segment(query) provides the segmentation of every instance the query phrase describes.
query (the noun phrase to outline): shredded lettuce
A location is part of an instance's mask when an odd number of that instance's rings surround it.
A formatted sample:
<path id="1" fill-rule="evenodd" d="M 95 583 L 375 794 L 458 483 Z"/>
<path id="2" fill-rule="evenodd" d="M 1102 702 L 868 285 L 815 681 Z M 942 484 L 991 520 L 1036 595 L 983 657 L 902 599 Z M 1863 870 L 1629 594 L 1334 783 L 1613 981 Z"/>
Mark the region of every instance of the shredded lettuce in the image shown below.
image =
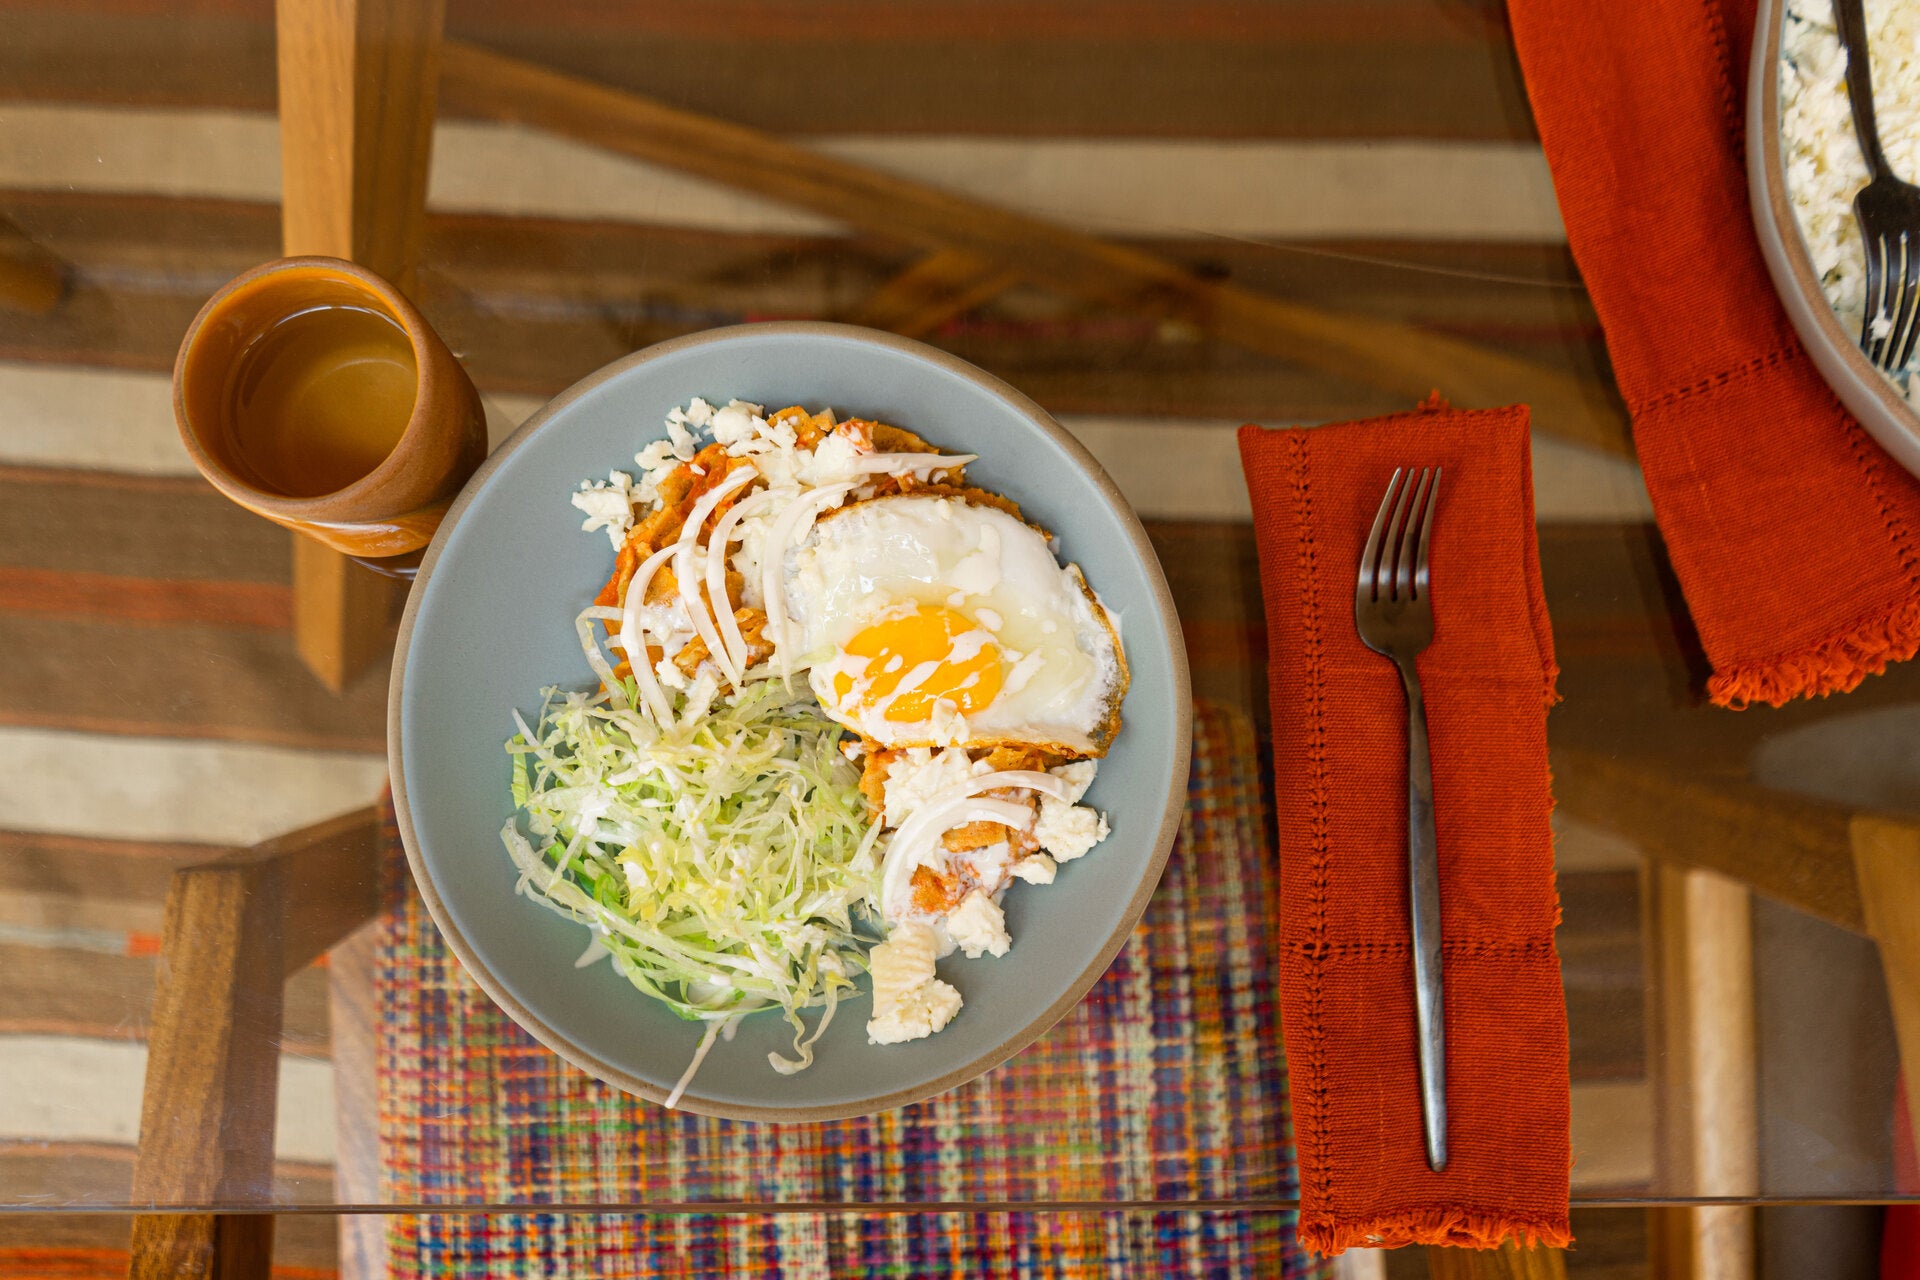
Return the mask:
<path id="1" fill-rule="evenodd" d="M 795 1031 L 794 1056 L 768 1055 L 776 1071 L 803 1070 L 840 997 L 852 991 L 874 938 L 863 909 L 877 898 L 879 825 L 869 820 L 858 786 L 858 771 L 839 750 L 842 730 L 823 715 L 808 692 L 765 679 L 721 697 L 676 695 L 681 713 L 665 726 L 638 708 L 630 680 L 596 696 L 549 689 L 537 727 L 516 716 L 520 730 L 506 745 L 513 762 L 512 793 L 528 832 L 511 819 L 501 835 L 521 873 L 517 891 L 593 929 L 596 941 L 633 985 L 690 1020 L 708 1023 L 701 1051 L 744 1013 L 778 1009 Z M 818 1028 L 809 1036 L 800 1010 L 825 1007 Z"/>

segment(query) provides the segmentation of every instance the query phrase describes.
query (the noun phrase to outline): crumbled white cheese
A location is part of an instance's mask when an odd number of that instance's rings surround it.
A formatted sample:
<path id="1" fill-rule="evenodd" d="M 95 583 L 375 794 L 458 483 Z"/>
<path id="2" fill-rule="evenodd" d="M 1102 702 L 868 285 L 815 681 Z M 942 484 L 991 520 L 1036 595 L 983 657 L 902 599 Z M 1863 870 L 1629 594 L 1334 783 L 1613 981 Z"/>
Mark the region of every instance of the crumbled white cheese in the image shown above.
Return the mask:
<path id="1" fill-rule="evenodd" d="M 963 749 L 948 748 L 936 753 L 928 748 L 909 748 L 890 763 L 883 784 L 883 812 L 886 825 L 896 827 L 918 808 L 940 793 L 951 790 L 972 776 L 973 764 Z"/>
<path id="2" fill-rule="evenodd" d="M 1013 863 L 1010 870 L 1014 877 L 1032 884 L 1044 885 L 1053 883 L 1057 872 L 1057 864 L 1053 858 L 1041 853 L 1033 853 Z"/>
<path id="3" fill-rule="evenodd" d="M 798 464 L 797 478 L 807 485 L 818 487 L 859 478 L 852 464 L 860 451 L 851 439 L 837 431 L 824 437 L 810 454 Z"/>
<path id="4" fill-rule="evenodd" d="M 797 426 L 798 416 L 790 414 L 771 422 L 762 421 L 757 434 L 764 445 L 780 449 L 792 449 L 798 441 Z"/>
<path id="5" fill-rule="evenodd" d="M 643 502 L 658 503 L 661 482 L 680 465 L 680 459 L 676 456 L 674 442 L 664 439 L 652 442 L 635 455 L 635 462 L 641 471 L 640 481 L 636 488 L 636 496 Z"/>
<path id="6" fill-rule="evenodd" d="M 587 515 L 581 530 L 588 532 L 605 528 L 615 551 L 620 548 L 628 531 L 632 526 L 634 493 L 632 476 L 623 471 L 612 471 L 607 482 L 583 482 L 581 488 L 571 496 L 571 504 Z"/>
<path id="7" fill-rule="evenodd" d="M 976 889 L 948 914 L 945 923 L 955 942 L 968 958 L 979 958 L 983 953 L 998 957 L 1010 950 L 1011 940 L 1005 927 L 1003 911 L 988 894 Z"/>
<path id="8" fill-rule="evenodd" d="M 695 396 L 684 409 L 676 407 L 667 414 L 667 423 L 682 425 L 693 428 L 702 428 L 710 425 L 716 412 L 714 407 L 703 398 Z M 744 403 L 736 400 L 730 403 L 737 404 Z M 759 407 L 753 406 L 757 413 Z"/>
<path id="9" fill-rule="evenodd" d="M 878 1045 L 894 1044 L 926 1037 L 944 1028 L 961 1006 L 962 1001 L 957 989 L 938 979 L 896 1000 L 870 1018 L 867 1028 L 870 1043 Z"/>
<path id="10" fill-rule="evenodd" d="M 672 448 L 673 455 L 681 461 L 690 461 L 698 451 L 699 445 L 687 427 L 669 418 L 666 425 L 667 436 Z"/>
<path id="11" fill-rule="evenodd" d="M 753 439 L 758 432 L 765 429 L 768 424 L 759 416 L 763 411 L 761 406 L 735 399 L 711 415 L 711 432 L 713 440 L 732 451 L 735 446 Z"/>
<path id="12" fill-rule="evenodd" d="M 1069 784 L 1069 792 L 1066 803 L 1077 804 L 1091 785 L 1097 772 L 1097 762 L 1092 760 L 1082 760 L 1054 767 L 1048 772 Z"/>
<path id="13" fill-rule="evenodd" d="M 1063 803 L 1050 797 L 1042 797 L 1032 833 L 1042 848 L 1060 862 L 1070 861 L 1081 857 L 1108 835 L 1109 829 L 1104 815 L 1092 809 Z"/>
<path id="14" fill-rule="evenodd" d="M 918 922 L 903 922 L 868 955 L 874 1007 L 866 1028 L 871 1044 L 890 1044 L 922 1038 L 941 1030 L 960 1008 L 963 1002 L 957 990 L 935 976 L 934 962 L 938 946 L 933 930 Z"/>

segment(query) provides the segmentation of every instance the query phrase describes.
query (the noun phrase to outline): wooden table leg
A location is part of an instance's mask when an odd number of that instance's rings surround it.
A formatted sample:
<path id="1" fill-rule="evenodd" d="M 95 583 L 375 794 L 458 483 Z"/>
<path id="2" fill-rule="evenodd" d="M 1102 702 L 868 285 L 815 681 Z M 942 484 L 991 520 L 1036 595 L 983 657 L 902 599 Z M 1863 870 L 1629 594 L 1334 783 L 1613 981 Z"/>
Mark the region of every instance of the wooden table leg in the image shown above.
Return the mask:
<path id="1" fill-rule="evenodd" d="M 293 535 L 294 638 L 296 650 L 309 669 L 333 692 L 339 693 L 359 674 L 379 660 L 389 643 L 387 633 L 391 617 L 395 582 L 369 570 L 336 550 L 298 534 Z"/>
<path id="2" fill-rule="evenodd" d="M 279 0 L 276 8 L 283 185 L 283 252 L 349 257 L 411 292 L 421 233 L 437 93 L 444 0 Z M 384 651 L 394 585 L 328 548 L 302 545 L 296 535 L 294 574 L 296 648 L 325 685 L 337 691 Z"/>
<path id="3" fill-rule="evenodd" d="M 1911 1131 L 1920 1136 L 1920 830 L 1911 823 L 1869 816 L 1856 817 L 1853 827 L 1855 864 L 1867 930 L 1878 946 L 1890 1002 L 1900 1061 L 1904 1073 Z"/>
<path id="4" fill-rule="evenodd" d="M 274 1218 L 268 1213 L 164 1212 L 171 1206 L 266 1208 L 273 1204 L 275 1124 L 284 981 L 378 910 L 379 817 L 371 807 L 303 829 L 215 862 L 176 870 L 169 885 L 131 1200 L 162 1210 L 134 1218 L 129 1275 L 140 1280 L 264 1280 L 270 1261 Z"/>
<path id="5" fill-rule="evenodd" d="M 278 864 L 192 868 L 175 873 L 168 896 L 131 1200 L 159 1204 L 271 1203 L 274 1127 L 282 1005 L 281 935 L 283 874 Z M 272 1217 L 226 1218 L 200 1213 L 188 1215 L 144 1215 L 134 1220 L 130 1275 L 136 1280 L 204 1276 L 211 1280 L 266 1273 L 257 1263 L 271 1256 Z"/>
<path id="6" fill-rule="evenodd" d="M 1649 1064 L 1655 1078 L 1657 1193 L 1738 1196 L 1758 1191 L 1756 1031 L 1752 970 L 1751 893 L 1743 886 L 1715 873 L 1660 864 L 1650 867 L 1647 886 L 1649 973 L 1655 977 L 1657 1007 L 1650 1011 Z M 1651 1209 L 1649 1224 L 1655 1275 L 1683 1280 L 1753 1280 L 1756 1263 L 1754 1211 L 1740 1205 Z"/>

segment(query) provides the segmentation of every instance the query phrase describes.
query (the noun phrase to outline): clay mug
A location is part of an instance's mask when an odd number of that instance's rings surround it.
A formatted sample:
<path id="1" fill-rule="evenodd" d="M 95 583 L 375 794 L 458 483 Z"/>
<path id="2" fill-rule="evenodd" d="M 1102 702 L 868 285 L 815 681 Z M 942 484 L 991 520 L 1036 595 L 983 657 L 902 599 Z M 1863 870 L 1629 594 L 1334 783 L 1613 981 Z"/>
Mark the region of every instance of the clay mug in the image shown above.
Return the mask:
<path id="1" fill-rule="evenodd" d="M 487 454 L 486 423 L 478 393 L 460 364 L 414 306 L 387 280 L 349 261 L 318 256 L 280 259 L 246 271 L 213 295 L 189 326 L 177 356 L 173 384 L 175 417 L 184 445 L 199 471 L 222 493 L 245 508 L 394 576 L 408 576 L 453 499 Z"/>

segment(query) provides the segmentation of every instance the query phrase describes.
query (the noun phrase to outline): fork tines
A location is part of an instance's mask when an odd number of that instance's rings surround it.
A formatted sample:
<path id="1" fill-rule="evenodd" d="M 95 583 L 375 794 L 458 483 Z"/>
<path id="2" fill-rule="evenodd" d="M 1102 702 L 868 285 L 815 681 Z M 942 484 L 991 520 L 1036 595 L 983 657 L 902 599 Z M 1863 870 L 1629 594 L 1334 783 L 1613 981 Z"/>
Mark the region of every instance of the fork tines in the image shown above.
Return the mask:
<path id="1" fill-rule="evenodd" d="M 1396 468 L 1380 504 L 1361 558 L 1357 591 L 1366 600 L 1419 601 L 1427 595 L 1429 583 L 1429 547 L 1441 468 L 1421 468 L 1416 482 L 1407 468 Z"/>
<path id="2" fill-rule="evenodd" d="M 1860 344 L 1870 360 L 1881 370 L 1891 373 L 1903 368 L 1913 355 L 1916 338 L 1920 332 L 1920 246 L 1914 235 L 1903 229 L 1895 237 L 1873 236 L 1863 245 L 1866 260 L 1865 303 Z M 1884 316 L 1888 326 L 1885 334 L 1875 335 L 1875 325 Z"/>

